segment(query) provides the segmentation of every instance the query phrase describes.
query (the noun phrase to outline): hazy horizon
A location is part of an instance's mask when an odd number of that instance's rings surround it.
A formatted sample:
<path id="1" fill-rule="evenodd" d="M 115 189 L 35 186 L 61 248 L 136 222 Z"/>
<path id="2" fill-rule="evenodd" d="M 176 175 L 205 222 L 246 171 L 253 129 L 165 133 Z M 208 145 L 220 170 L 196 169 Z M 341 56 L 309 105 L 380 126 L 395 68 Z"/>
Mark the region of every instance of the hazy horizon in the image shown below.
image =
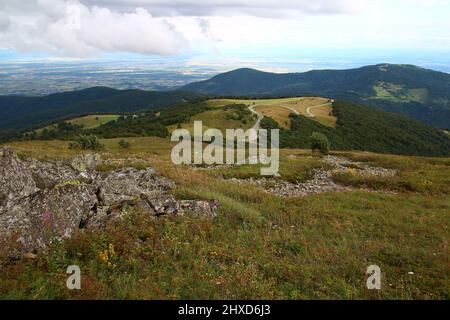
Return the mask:
<path id="1" fill-rule="evenodd" d="M 157 59 L 168 62 L 184 59 L 196 63 L 200 66 L 217 65 L 234 65 L 233 61 L 249 61 L 263 66 L 276 60 L 318 63 L 322 60 L 339 65 L 346 61 L 368 64 L 384 62 L 388 63 L 433 64 L 438 68 L 450 70 L 450 51 L 450 22 L 447 15 L 450 9 L 450 2 L 443 0 L 424 1 L 420 0 L 379 1 L 369 0 L 264 1 L 185 0 L 181 1 L 141 0 L 41 0 L 19 1 L 1 0 L 0 5 L 0 62 L 118 61 Z"/>
<path id="2" fill-rule="evenodd" d="M 133 88 L 163 90 L 210 77 L 220 73 L 244 67 L 273 72 L 302 72 L 320 69 L 347 69 L 382 63 L 411 64 L 438 71 L 450 73 L 450 22 L 446 14 L 450 8 L 450 2 L 441 0 L 425 1 L 420 0 L 378 1 L 373 0 L 259 1 L 214 0 L 210 1 L 194 0 L 173 1 L 151 0 L 38 0 L 22 1 L 0 0 L 0 94 L 43 94 L 101 85 L 120 89 Z"/>

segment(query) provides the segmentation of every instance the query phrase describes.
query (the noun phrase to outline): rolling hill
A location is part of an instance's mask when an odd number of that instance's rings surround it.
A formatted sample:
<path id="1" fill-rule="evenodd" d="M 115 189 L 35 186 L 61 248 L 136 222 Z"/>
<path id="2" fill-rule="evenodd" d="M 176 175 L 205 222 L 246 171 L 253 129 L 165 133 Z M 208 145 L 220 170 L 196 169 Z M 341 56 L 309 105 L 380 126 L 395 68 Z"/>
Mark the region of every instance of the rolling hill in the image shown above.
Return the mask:
<path id="1" fill-rule="evenodd" d="M 144 110 L 166 107 L 188 101 L 197 99 L 199 94 L 179 91 L 162 92 L 137 90 L 117 90 L 105 87 L 94 87 L 88 89 L 77 91 L 59 93 L 41 97 L 7 96 L 0 96 L 0 130 L 8 130 L 28 128 L 49 122 L 59 118 L 67 118 L 79 115 L 98 113 L 114 113 L 133 112 Z"/>
<path id="2" fill-rule="evenodd" d="M 356 150 L 390 154 L 422 156 L 450 156 L 450 135 L 441 130 L 402 115 L 338 100 L 327 105 L 328 118 L 321 114 L 322 109 L 312 110 L 314 117 L 309 116 L 304 107 L 321 104 L 328 99 L 318 98 L 289 98 L 291 99 L 242 100 L 224 99 L 207 100 L 180 104 L 174 107 L 155 111 L 140 112 L 136 117 L 124 116 L 91 129 L 57 123 L 53 130 L 36 135 L 24 135 L 23 139 L 41 139 L 50 140 L 54 139 L 71 140 L 80 133 L 93 134 L 101 138 L 136 137 L 155 136 L 165 138 L 169 137 L 171 132 L 177 128 L 192 129 L 194 121 L 203 120 L 204 130 L 210 127 L 217 128 L 223 131 L 228 128 L 251 128 L 256 122 L 256 117 L 249 108 L 265 115 L 261 123 L 262 128 L 280 128 L 280 148 L 310 148 L 311 143 L 310 138 L 313 132 L 320 132 L 327 136 L 333 150 Z"/>
<path id="3" fill-rule="evenodd" d="M 399 65 L 382 64 L 347 70 L 319 70 L 302 73 L 294 73 L 280 74 L 264 72 L 248 68 L 240 69 L 218 75 L 208 80 L 189 84 L 180 89 L 209 95 L 226 96 L 253 96 L 257 97 L 272 96 L 298 96 L 313 95 L 346 100 L 378 108 L 391 112 L 400 113 L 432 125 L 438 128 L 450 128 L 450 75 L 445 73 L 425 69 L 410 65 Z"/>
<path id="4" fill-rule="evenodd" d="M 289 129 L 281 130 L 280 139 L 281 148 L 308 148 L 311 144 L 310 137 L 313 132 L 320 132 L 327 136 L 333 150 L 355 150 L 368 151 L 387 154 L 395 154 L 421 156 L 450 156 L 450 137 L 444 132 L 405 116 L 343 101 L 334 101 L 333 106 L 333 114 L 337 119 L 336 128 L 330 127 L 303 115 L 290 114 L 291 124 Z M 271 118 L 266 117 L 260 125 L 264 128 L 279 128 L 278 123 Z"/>

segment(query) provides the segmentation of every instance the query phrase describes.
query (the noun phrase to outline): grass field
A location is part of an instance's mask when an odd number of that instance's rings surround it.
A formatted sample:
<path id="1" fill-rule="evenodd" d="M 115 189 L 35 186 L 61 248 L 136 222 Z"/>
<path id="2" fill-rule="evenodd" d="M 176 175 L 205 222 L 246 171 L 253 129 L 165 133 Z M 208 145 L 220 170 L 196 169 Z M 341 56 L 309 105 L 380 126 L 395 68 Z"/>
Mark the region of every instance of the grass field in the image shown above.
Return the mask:
<path id="1" fill-rule="evenodd" d="M 380 82 L 374 86 L 374 89 L 376 96 L 373 98 L 378 99 L 389 100 L 395 102 L 415 101 L 421 103 L 426 103 L 428 98 L 428 90 L 425 88 L 407 89 L 400 85 L 393 84 L 393 83 Z"/>
<path id="2" fill-rule="evenodd" d="M 330 102 L 329 99 L 314 97 L 300 97 L 296 98 L 270 99 L 243 100 L 235 99 L 222 99 L 208 101 L 213 106 L 218 107 L 233 103 L 251 105 L 255 105 L 255 110 L 269 117 L 272 117 L 282 128 L 290 128 L 290 123 L 289 114 L 294 113 L 295 111 L 302 115 L 309 116 L 307 112 L 308 107 L 318 106 Z M 311 108 L 310 112 L 314 115 L 313 119 L 327 126 L 335 127 L 337 119 L 331 114 L 332 109 L 331 105 L 315 108 Z"/>
<path id="3" fill-rule="evenodd" d="M 204 131 L 210 128 L 218 129 L 223 132 L 227 129 L 234 129 L 241 128 L 245 130 L 251 128 L 254 124 L 256 120 L 252 115 L 247 116 L 244 121 L 233 119 L 229 117 L 233 112 L 232 110 L 224 111 L 221 107 L 216 109 L 198 114 L 190 118 L 189 123 L 181 123 L 181 128 L 189 130 L 193 135 L 193 127 L 194 121 L 202 121 Z M 168 126 L 169 132 L 171 132 L 176 129 L 177 129 L 178 125 Z"/>
<path id="4" fill-rule="evenodd" d="M 156 138 L 129 138 L 131 149 L 123 150 L 117 146 L 118 139 L 104 140 L 106 147 L 103 157 L 116 158 L 139 157 L 158 169 L 159 173 L 176 181 L 175 197 L 182 199 L 217 199 L 220 203 L 217 220 L 213 221 L 197 218 L 152 219 L 139 212 L 131 212 L 124 220 L 110 226 L 103 232 L 81 231 L 65 243 L 54 243 L 47 254 L 39 254 L 37 259 L 0 263 L 0 299 L 106 299 L 384 299 L 450 299 L 450 258 L 449 251 L 450 229 L 450 159 L 407 157 L 358 152 L 336 153 L 369 164 L 399 170 L 397 177 L 378 179 L 347 175 L 336 177 L 343 185 L 371 185 L 380 192 L 355 191 L 342 193 L 329 193 L 303 198 L 279 198 L 253 186 L 240 187 L 219 178 L 220 174 L 230 177 L 246 177 L 257 175 L 257 167 L 244 166 L 218 171 L 199 171 L 183 166 L 174 166 L 169 160 L 171 145 L 167 140 Z M 307 150 L 281 150 L 281 174 L 288 179 L 306 178 L 311 170 L 325 165 L 319 157 Z M 33 141 L 10 144 L 23 156 L 37 156 L 41 158 L 69 157 L 76 154 L 66 148 L 67 142 L 53 141 Z M 70 291 L 65 288 L 66 267 L 74 263 L 82 268 L 82 291 Z M 382 289 L 377 291 L 366 290 L 366 268 L 374 263 L 382 269 Z M 99 252 L 111 245 L 115 248 L 114 263 L 118 266 L 112 269 L 99 258 Z M 136 239 L 146 239 L 138 247 Z"/>
<path id="5" fill-rule="evenodd" d="M 87 115 L 89 116 L 85 116 L 76 118 L 69 120 L 65 121 L 68 123 L 79 125 L 83 125 L 83 129 L 92 129 L 98 127 L 103 124 L 119 119 L 119 115 Z M 56 125 L 51 125 L 36 130 L 35 129 L 36 133 L 40 134 L 42 133 L 44 129 L 51 129 L 56 127 Z"/>
<path id="6" fill-rule="evenodd" d="M 67 121 L 67 122 L 78 125 L 83 125 L 84 130 L 85 129 L 92 129 L 98 127 L 103 124 L 119 119 L 119 115 L 90 115 L 86 116 L 77 118 Z"/>

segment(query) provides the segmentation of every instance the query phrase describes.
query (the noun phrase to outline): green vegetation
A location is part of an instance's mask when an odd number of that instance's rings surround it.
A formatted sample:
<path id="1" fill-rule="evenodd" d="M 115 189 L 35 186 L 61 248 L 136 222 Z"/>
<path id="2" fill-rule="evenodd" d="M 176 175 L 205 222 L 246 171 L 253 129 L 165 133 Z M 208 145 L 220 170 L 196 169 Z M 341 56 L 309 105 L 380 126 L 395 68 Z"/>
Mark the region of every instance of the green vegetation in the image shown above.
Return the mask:
<path id="1" fill-rule="evenodd" d="M 126 149 L 130 148 L 131 144 L 127 141 L 122 139 L 118 142 L 118 144 L 121 148 Z"/>
<path id="2" fill-rule="evenodd" d="M 239 121 L 243 124 L 245 125 L 249 124 L 253 124 L 254 120 L 254 116 L 253 115 L 245 104 L 232 104 L 224 107 L 225 108 L 222 109 L 228 113 L 226 115 L 226 119 L 229 120 L 234 120 Z M 231 112 L 227 112 L 228 111 L 232 111 Z"/>
<path id="3" fill-rule="evenodd" d="M 337 119 L 335 127 L 323 124 L 316 119 L 289 113 L 289 125 L 283 126 L 269 117 L 265 117 L 261 123 L 262 128 L 273 129 L 281 128 L 280 144 L 285 148 L 310 148 L 312 143 L 311 136 L 314 131 L 326 136 L 332 150 L 360 150 L 384 153 L 430 156 L 446 156 L 450 154 L 450 136 L 442 130 L 438 130 L 429 126 L 402 116 L 375 109 L 340 101 L 333 103 L 332 117 Z M 55 139 L 72 140 L 79 135 L 95 135 L 101 138 L 134 137 L 156 136 L 164 138 L 169 136 L 170 132 L 178 128 L 185 128 L 192 131 L 194 121 L 201 120 L 205 130 L 209 128 L 217 128 L 223 131 L 228 128 L 240 128 L 247 129 L 253 126 L 256 117 L 249 111 L 248 105 L 256 102 L 250 99 L 246 104 L 232 102 L 241 100 L 225 99 L 227 100 L 211 100 L 183 103 L 172 108 L 146 112 L 125 114 L 92 129 L 86 129 L 80 125 L 65 121 L 59 122 L 55 125 L 43 129 L 39 131 L 28 132 L 16 139 L 21 140 L 50 140 Z M 291 98 L 291 100 L 269 99 L 266 104 L 289 103 L 295 108 L 306 110 L 309 102 L 300 98 Z M 311 98 L 311 103 L 316 104 L 319 98 Z"/>
<path id="4" fill-rule="evenodd" d="M 104 124 L 118 119 L 120 115 L 90 115 L 77 118 L 76 118 L 66 121 L 69 123 L 81 126 L 85 129 L 92 129 Z"/>
<path id="5" fill-rule="evenodd" d="M 425 88 L 411 89 L 407 89 L 402 85 L 398 85 L 390 83 L 380 82 L 374 86 L 374 88 L 376 95 L 373 99 L 377 99 L 388 100 L 395 102 L 404 102 L 415 101 L 421 103 L 426 103 L 428 99 L 428 90 Z"/>
<path id="6" fill-rule="evenodd" d="M 151 110 L 173 106 L 186 101 L 192 101 L 198 99 L 199 95 L 192 93 L 177 91 L 161 92 L 137 90 L 119 90 L 103 87 L 96 87 L 78 91 L 66 92 L 40 97 L 0 96 L 0 130 L 15 129 L 23 129 L 41 126 L 45 124 L 61 118 L 74 117 L 81 115 L 101 113 L 120 113 L 137 112 L 143 110 Z"/>
<path id="7" fill-rule="evenodd" d="M 333 113 L 338 117 L 336 128 L 325 126 L 304 116 L 291 115 L 291 130 L 281 130 L 280 137 L 280 145 L 286 148 L 309 148 L 312 142 L 311 138 L 312 132 L 319 132 L 325 135 L 329 141 L 332 150 L 361 150 L 382 153 L 389 153 L 411 155 L 434 156 L 448 156 L 450 152 L 450 137 L 441 131 L 400 115 L 387 113 L 379 110 L 340 101 L 336 101 L 333 106 Z M 271 120 L 263 120 L 260 125 L 265 128 L 278 128 L 277 122 Z"/>
<path id="8" fill-rule="evenodd" d="M 130 114 L 120 117 L 115 121 L 110 122 L 92 130 L 91 132 L 104 138 L 125 137 L 147 136 L 168 137 L 169 133 L 168 127 L 173 126 L 187 122 L 189 122 L 193 116 L 212 109 L 209 105 L 204 102 L 200 101 L 198 102 L 184 103 L 169 109 L 165 109 L 154 112 L 147 112 L 136 115 Z"/>
<path id="9" fill-rule="evenodd" d="M 204 101 L 206 111 L 196 114 L 182 122 L 178 123 L 177 125 L 172 125 L 168 126 L 169 131 L 173 131 L 177 128 L 183 128 L 189 130 L 193 135 L 193 129 L 194 121 L 202 121 L 203 129 L 205 131 L 210 128 L 219 129 L 225 134 L 225 130 L 238 128 L 247 129 L 253 126 L 253 125 L 256 120 L 255 116 L 250 112 L 245 104 L 234 104 L 234 103 L 217 106 L 209 101 Z"/>
<path id="10" fill-rule="evenodd" d="M 225 73 L 205 81 L 189 84 L 181 89 L 203 94 L 223 96 L 284 97 L 316 95 L 326 97 L 331 97 L 382 109 L 391 112 L 400 113 L 440 128 L 450 129 L 450 75 L 409 65 L 397 65 L 383 64 L 347 70 L 319 70 L 302 73 L 277 74 L 248 69 L 240 69 Z"/>
<path id="11" fill-rule="evenodd" d="M 311 147 L 312 151 L 318 151 L 323 155 L 328 155 L 330 147 L 330 144 L 327 138 L 324 134 L 317 132 L 313 132 L 311 136 Z"/>
<path id="12" fill-rule="evenodd" d="M 94 150 L 103 150 L 105 146 L 101 144 L 97 136 L 93 135 L 80 135 L 76 137 L 75 141 L 69 143 L 69 149 Z"/>
<path id="13" fill-rule="evenodd" d="M 318 97 L 291 97 L 289 98 L 255 99 L 216 99 L 208 101 L 209 104 L 216 107 L 220 107 L 233 104 L 245 106 L 253 106 L 255 111 L 273 119 L 283 128 L 289 128 L 290 124 L 289 114 L 296 113 L 307 116 L 314 115 L 314 120 L 320 123 L 334 128 L 336 124 L 336 117 L 334 117 L 332 113 L 331 100 Z"/>

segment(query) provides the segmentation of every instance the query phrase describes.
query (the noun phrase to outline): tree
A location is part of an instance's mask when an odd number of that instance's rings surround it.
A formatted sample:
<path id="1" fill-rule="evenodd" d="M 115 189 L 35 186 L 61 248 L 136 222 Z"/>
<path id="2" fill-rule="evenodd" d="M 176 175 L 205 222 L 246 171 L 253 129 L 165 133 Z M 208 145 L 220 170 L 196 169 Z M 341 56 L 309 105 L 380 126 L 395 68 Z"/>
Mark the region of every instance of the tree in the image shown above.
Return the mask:
<path id="1" fill-rule="evenodd" d="M 313 132 L 311 136 L 311 149 L 314 151 L 318 151 L 322 154 L 325 155 L 329 154 L 330 144 L 327 137 L 323 134 L 318 132 Z"/>
<path id="2" fill-rule="evenodd" d="M 127 141 L 123 139 L 121 139 L 118 143 L 120 147 L 124 149 L 128 149 L 130 147 L 130 143 Z"/>
<path id="3" fill-rule="evenodd" d="M 78 135 L 75 139 L 75 141 L 70 143 L 69 144 L 69 149 L 73 149 L 92 150 L 102 150 L 104 149 L 104 145 L 100 143 L 100 142 L 97 136 L 93 135 Z"/>

